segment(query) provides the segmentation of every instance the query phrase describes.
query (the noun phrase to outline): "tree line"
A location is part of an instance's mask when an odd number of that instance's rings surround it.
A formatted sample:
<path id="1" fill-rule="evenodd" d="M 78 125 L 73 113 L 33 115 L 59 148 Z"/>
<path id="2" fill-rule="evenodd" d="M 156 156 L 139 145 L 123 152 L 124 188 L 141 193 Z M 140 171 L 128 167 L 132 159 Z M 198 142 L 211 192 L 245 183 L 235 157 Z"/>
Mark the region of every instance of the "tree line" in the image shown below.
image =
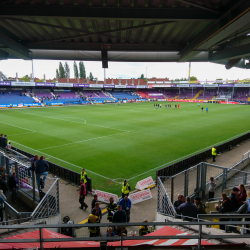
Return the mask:
<path id="1" fill-rule="evenodd" d="M 70 70 L 69 66 L 67 62 L 66 61 L 63 67 L 63 65 L 60 61 L 59 63 L 59 67 L 60 68 L 56 69 L 56 76 L 58 79 L 63 78 L 70 78 Z M 73 66 L 74 70 L 74 77 L 77 78 L 83 79 L 87 78 L 86 76 L 86 72 L 85 67 L 83 62 L 79 62 L 79 67 L 75 61 L 74 62 Z M 89 78 L 92 82 L 94 78 L 92 73 L 90 71 Z"/>

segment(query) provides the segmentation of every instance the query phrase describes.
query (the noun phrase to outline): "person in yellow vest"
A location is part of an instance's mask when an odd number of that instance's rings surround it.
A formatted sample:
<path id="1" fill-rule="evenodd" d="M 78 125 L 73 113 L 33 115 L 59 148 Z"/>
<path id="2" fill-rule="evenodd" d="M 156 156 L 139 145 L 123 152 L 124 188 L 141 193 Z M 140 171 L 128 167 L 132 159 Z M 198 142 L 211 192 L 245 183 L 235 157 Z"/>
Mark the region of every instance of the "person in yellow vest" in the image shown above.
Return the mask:
<path id="1" fill-rule="evenodd" d="M 84 168 L 83 167 L 81 174 L 80 181 L 83 180 L 86 186 L 87 180 L 87 174 Z"/>
<path id="2" fill-rule="evenodd" d="M 100 223 L 100 222 L 97 215 L 96 216 L 97 210 L 94 208 L 88 218 L 88 223 Z M 89 237 L 99 237 L 100 235 L 100 227 L 90 227 L 92 226 L 88 227 L 88 228 L 90 235 Z"/>
<path id="3" fill-rule="evenodd" d="M 151 232 L 149 231 L 147 226 L 145 225 L 142 226 L 140 226 L 139 231 L 139 236 L 143 236 Z M 146 220 L 142 221 L 145 222 L 149 222 Z"/>
<path id="4" fill-rule="evenodd" d="M 216 152 L 216 148 L 214 147 L 213 146 L 212 151 L 213 162 L 215 162 L 215 158 L 217 154 Z"/>
<path id="5" fill-rule="evenodd" d="M 124 196 L 129 196 L 129 193 L 131 189 L 128 183 L 127 184 L 127 180 L 124 180 L 124 183 L 122 185 L 122 198 L 126 197 Z"/>

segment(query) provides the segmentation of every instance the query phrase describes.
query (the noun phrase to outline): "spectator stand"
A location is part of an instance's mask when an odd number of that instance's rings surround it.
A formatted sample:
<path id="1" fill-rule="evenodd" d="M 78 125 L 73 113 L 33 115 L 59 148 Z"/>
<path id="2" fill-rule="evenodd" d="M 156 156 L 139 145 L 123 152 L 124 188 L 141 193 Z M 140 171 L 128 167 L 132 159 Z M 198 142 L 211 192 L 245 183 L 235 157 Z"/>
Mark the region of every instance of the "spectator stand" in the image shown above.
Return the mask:
<path id="1" fill-rule="evenodd" d="M 47 177 L 45 182 L 45 186 L 42 192 L 38 192 L 37 185 L 35 178 L 34 172 L 31 171 L 31 176 L 29 176 L 28 169 L 31 165 L 30 158 L 24 155 L 19 153 L 12 149 L 4 149 L 0 148 L 0 165 L 5 167 L 5 170 L 8 175 L 7 177 L 7 181 L 14 171 L 16 174 L 18 185 L 18 194 L 17 196 L 20 201 L 28 206 L 33 212 L 19 212 L 9 204 L 5 201 L 5 212 L 6 224 L 9 220 L 9 215 L 12 214 L 12 218 L 19 223 L 26 221 L 36 221 L 42 219 L 58 216 L 59 217 L 55 219 L 59 222 L 60 221 L 59 216 L 60 212 L 59 201 L 59 179 Z"/>

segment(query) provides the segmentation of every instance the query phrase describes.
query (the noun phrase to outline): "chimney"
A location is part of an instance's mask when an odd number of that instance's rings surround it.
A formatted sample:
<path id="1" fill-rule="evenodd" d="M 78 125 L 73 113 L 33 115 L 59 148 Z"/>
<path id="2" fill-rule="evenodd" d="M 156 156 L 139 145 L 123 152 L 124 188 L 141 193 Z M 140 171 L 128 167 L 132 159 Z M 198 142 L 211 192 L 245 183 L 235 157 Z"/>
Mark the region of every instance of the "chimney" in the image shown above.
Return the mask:
<path id="1" fill-rule="evenodd" d="M 112 79 L 112 85 L 113 83 L 113 77 Z"/>
<path id="2" fill-rule="evenodd" d="M 98 84 L 98 78 L 96 76 L 96 84 Z"/>
<path id="3" fill-rule="evenodd" d="M 58 75 L 56 73 L 56 82 L 58 82 Z"/>
<path id="4" fill-rule="evenodd" d="M 138 86 L 140 83 L 140 79 L 138 79 Z"/>
<path id="5" fill-rule="evenodd" d="M 77 77 L 77 83 L 79 83 L 79 77 Z"/>
<path id="6" fill-rule="evenodd" d="M 67 74 L 67 83 L 69 83 L 69 74 Z"/>
<path id="7" fill-rule="evenodd" d="M 87 84 L 89 84 L 89 77 L 87 77 Z"/>
<path id="8" fill-rule="evenodd" d="M 46 82 L 46 77 L 44 73 L 44 77 L 43 82 Z"/>
<path id="9" fill-rule="evenodd" d="M 126 86 L 127 84 L 127 78 L 126 80 Z"/>
<path id="10" fill-rule="evenodd" d="M 132 85 L 134 85 L 134 79 L 132 79 Z"/>
<path id="11" fill-rule="evenodd" d="M 16 73 L 16 81 L 18 81 L 18 73 Z"/>
<path id="12" fill-rule="evenodd" d="M 2 81 L 2 72 L 0 70 L 0 81 Z"/>

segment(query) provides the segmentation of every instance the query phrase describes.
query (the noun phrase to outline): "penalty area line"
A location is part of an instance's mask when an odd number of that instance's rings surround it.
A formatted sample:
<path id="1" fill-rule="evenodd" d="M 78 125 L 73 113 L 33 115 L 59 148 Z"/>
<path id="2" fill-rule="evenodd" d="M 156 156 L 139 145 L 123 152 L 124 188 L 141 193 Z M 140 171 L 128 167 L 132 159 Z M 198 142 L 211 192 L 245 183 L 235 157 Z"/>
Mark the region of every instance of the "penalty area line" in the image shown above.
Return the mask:
<path id="1" fill-rule="evenodd" d="M 41 151 L 34 149 L 30 147 L 24 145 L 17 142 L 13 141 L 15 143 L 29 149 L 33 150 L 37 152 L 39 152 L 47 156 L 49 156 L 49 158 L 53 158 L 60 161 L 68 164 L 72 166 L 76 167 L 80 169 L 81 169 L 83 168 L 71 163 L 58 158 L 50 155 Z M 111 179 L 107 177 L 94 172 L 86 168 L 85 168 L 87 171 L 93 174 L 103 178 L 119 184 L 119 182 L 114 181 Z"/>
<path id="2" fill-rule="evenodd" d="M 219 142 L 215 143 L 214 144 L 207 147 L 191 153 L 189 154 L 174 160 L 166 163 L 154 168 L 140 174 L 133 177 L 129 179 L 128 180 L 128 181 L 143 175 L 152 171 L 161 169 L 162 168 L 167 165 L 174 163 L 175 163 L 179 160 L 181 160 L 193 155 L 194 155 L 201 152 L 213 147 L 214 145 L 223 143 L 240 136 L 245 134 L 249 132 L 250 132 L 250 130 L 249 130 L 247 131 L 246 131 L 240 134 L 236 135 L 232 137 Z"/>

